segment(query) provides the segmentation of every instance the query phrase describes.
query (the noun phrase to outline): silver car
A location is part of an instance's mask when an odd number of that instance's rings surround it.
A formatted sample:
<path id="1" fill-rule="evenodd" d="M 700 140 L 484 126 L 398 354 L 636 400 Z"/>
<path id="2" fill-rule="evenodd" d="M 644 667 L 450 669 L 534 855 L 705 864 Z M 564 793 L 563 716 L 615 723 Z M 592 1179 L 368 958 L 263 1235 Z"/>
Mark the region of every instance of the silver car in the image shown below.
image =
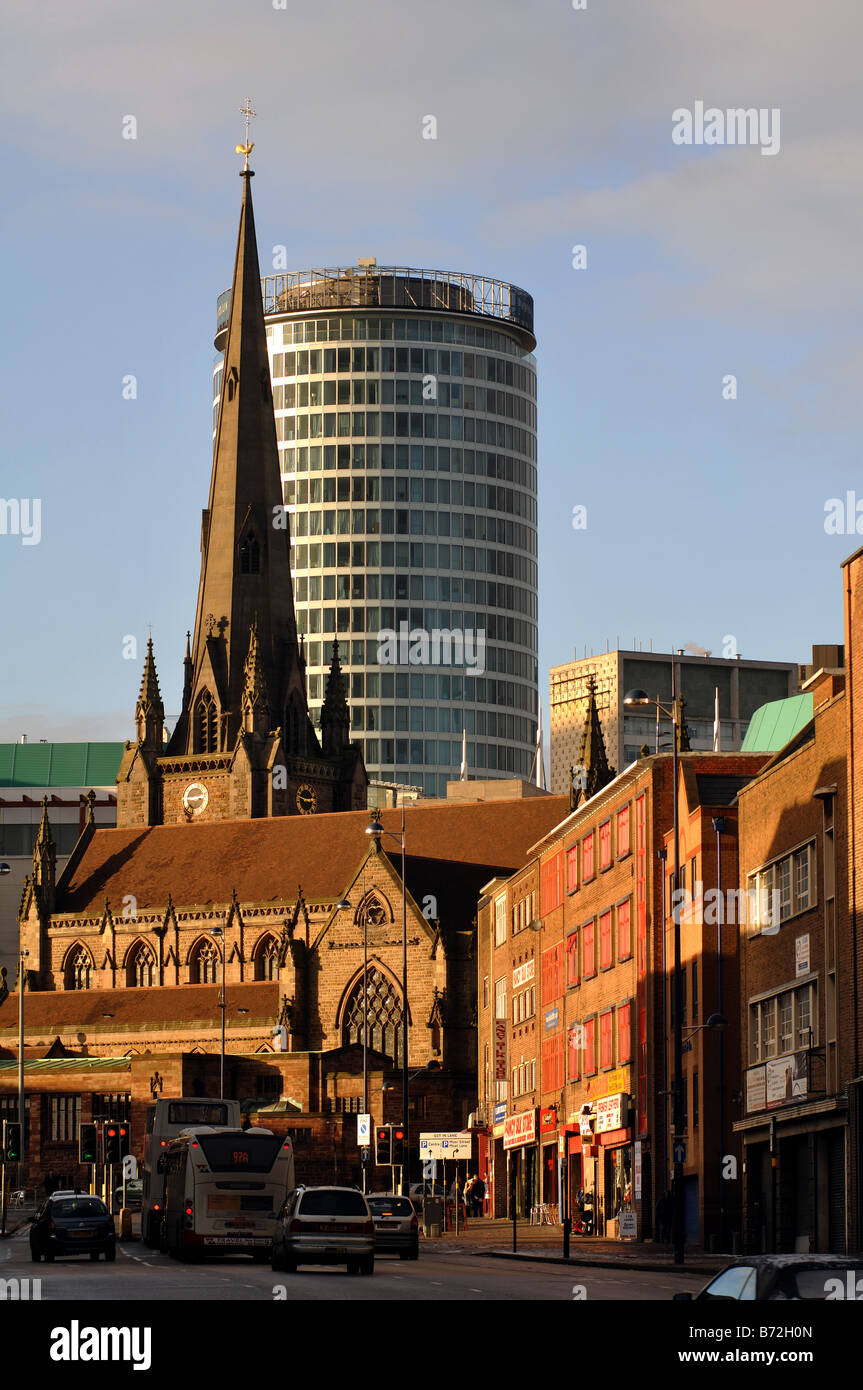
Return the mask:
<path id="1" fill-rule="evenodd" d="M 419 1248 L 419 1220 L 412 1201 L 409 1197 L 390 1194 L 369 1194 L 367 1200 L 375 1226 L 375 1248 L 380 1253 L 398 1253 L 401 1259 L 418 1260 Z"/>
<path id="2" fill-rule="evenodd" d="M 301 1187 L 288 1194 L 272 1244 L 271 1269 L 294 1273 L 301 1264 L 346 1264 L 348 1274 L 372 1275 L 374 1271 L 375 1227 L 366 1199 L 358 1189 L 322 1186 L 318 1187 Z"/>

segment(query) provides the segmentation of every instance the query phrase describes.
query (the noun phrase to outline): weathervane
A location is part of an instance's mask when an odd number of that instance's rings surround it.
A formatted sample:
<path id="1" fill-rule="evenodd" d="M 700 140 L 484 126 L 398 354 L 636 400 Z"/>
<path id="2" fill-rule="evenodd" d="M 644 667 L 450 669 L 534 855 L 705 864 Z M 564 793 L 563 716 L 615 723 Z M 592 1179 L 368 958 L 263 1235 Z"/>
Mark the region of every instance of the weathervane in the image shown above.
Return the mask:
<path id="1" fill-rule="evenodd" d="M 235 148 L 235 152 L 245 155 L 244 172 L 249 171 L 249 157 L 254 147 L 254 142 L 250 142 L 249 137 L 249 119 L 257 114 L 252 107 L 250 99 L 247 97 L 243 107 L 239 108 L 240 113 L 244 115 L 245 119 L 245 144 L 238 144 Z"/>

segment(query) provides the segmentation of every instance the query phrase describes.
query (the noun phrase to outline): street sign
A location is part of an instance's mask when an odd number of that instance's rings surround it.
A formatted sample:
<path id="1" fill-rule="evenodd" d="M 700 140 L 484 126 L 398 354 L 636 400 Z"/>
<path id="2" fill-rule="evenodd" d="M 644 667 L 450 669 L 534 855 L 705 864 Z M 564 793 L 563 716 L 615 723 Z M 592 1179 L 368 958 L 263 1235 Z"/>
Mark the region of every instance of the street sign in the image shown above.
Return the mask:
<path id="1" fill-rule="evenodd" d="M 626 1207 L 621 1209 L 618 1215 L 618 1239 L 637 1239 L 637 1213 L 630 1207 Z"/>
<path id="2" fill-rule="evenodd" d="M 360 1151 L 361 1162 L 365 1164 L 369 1160 L 370 1154 L 370 1147 L 362 1147 Z"/>
<path id="3" fill-rule="evenodd" d="M 421 1133 L 419 1146 L 421 1159 L 426 1160 L 434 1158 L 449 1160 L 471 1159 L 472 1153 L 472 1143 L 470 1131 L 462 1132 L 439 1132 Z"/>
<path id="4" fill-rule="evenodd" d="M 124 1179 L 129 1180 L 137 1179 L 138 1173 L 138 1166 L 136 1157 L 132 1154 L 127 1154 L 122 1161 L 122 1169 Z"/>
<path id="5" fill-rule="evenodd" d="M 684 1142 L 680 1141 L 675 1141 L 673 1147 L 673 1162 L 683 1164 L 686 1159 L 686 1146 Z"/>
<path id="6" fill-rule="evenodd" d="M 370 1145 L 371 1137 L 372 1118 L 370 1114 L 359 1114 L 357 1118 L 357 1144 L 362 1147 Z"/>

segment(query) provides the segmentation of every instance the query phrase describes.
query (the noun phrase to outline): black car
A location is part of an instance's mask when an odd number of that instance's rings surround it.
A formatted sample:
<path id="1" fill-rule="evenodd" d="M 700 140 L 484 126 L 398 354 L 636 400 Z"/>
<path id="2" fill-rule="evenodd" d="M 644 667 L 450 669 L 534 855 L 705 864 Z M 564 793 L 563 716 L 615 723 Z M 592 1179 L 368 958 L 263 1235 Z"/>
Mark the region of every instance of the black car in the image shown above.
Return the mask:
<path id="1" fill-rule="evenodd" d="M 771 1301 L 836 1300 L 855 1297 L 856 1282 L 863 1274 L 863 1259 L 845 1256 L 812 1253 L 808 1254 L 778 1254 L 738 1258 L 716 1276 L 698 1294 L 680 1293 L 673 1295 L 674 1301 Z"/>
<path id="2" fill-rule="evenodd" d="M 30 1230 L 31 1259 L 38 1263 L 42 1258 L 51 1263 L 58 1255 L 89 1254 L 91 1260 L 97 1260 L 102 1253 L 108 1262 L 116 1259 L 116 1239 L 114 1221 L 106 1205 L 100 1198 L 84 1193 L 63 1192 L 49 1197 L 34 1218 Z"/>

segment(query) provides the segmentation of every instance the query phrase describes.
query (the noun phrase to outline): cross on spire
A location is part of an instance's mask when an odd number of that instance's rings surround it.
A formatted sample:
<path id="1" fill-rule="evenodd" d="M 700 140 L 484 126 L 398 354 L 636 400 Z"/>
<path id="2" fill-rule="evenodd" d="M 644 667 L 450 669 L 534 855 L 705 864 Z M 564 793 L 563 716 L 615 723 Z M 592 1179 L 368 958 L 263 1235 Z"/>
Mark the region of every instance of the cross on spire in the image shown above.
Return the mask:
<path id="1" fill-rule="evenodd" d="M 249 156 L 254 147 L 254 142 L 250 143 L 249 136 L 249 126 L 250 118 L 255 117 L 256 113 L 252 107 L 251 100 L 247 97 L 244 104 L 238 111 L 245 116 L 245 143 L 241 145 L 237 145 L 235 152 L 244 154 L 245 158 L 244 172 L 249 171 Z"/>

